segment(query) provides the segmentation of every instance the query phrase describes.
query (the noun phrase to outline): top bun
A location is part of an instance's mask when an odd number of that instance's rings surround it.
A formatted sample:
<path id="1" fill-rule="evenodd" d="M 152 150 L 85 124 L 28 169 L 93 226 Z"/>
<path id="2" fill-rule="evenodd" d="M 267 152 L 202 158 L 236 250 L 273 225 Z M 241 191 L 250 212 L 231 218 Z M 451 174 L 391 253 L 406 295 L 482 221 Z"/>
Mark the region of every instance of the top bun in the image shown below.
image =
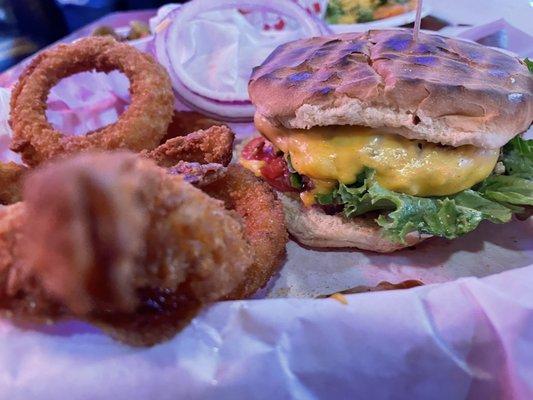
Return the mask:
<path id="1" fill-rule="evenodd" d="M 469 144 L 486 148 L 499 148 L 516 135 L 526 130 L 533 120 L 533 78 L 522 61 L 500 51 L 474 43 L 420 32 L 418 41 L 414 43 L 412 29 L 390 29 L 303 39 L 285 44 L 277 48 L 261 66 L 255 68 L 249 84 L 249 93 L 258 113 L 284 127 L 307 129 L 313 126 L 336 125 L 361 125 L 379 128 L 394 128 L 393 132 L 411 139 L 418 139 L 454 146 Z"/>

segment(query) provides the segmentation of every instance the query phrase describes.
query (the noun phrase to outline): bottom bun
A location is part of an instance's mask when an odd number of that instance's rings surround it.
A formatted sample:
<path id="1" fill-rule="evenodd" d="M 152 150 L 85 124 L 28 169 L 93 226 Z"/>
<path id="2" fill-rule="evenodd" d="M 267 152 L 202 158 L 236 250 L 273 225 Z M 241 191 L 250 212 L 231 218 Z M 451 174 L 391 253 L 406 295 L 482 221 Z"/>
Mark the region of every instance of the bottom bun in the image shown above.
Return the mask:
<path id="1" fill-rule="evenodd" d="M 306 246 L 324 248 L 355 248 L 383 253 L 391 252 L 414 245 L 430 237 L 430 235 L 422 235 L 417 232 L 410 233 L 406 236 L 405 243 L 399 243 L 393 242 L 383 237 L 382 230 L 371 217 L 360 216 L 352 219 L 347 219 L 339 215 L 327 215 L 319 207 L 304 207 L 298 199 L 294 199 L 278 191 L 278 196 L 284 207 L 286 221 L 289 232 L 297 241 Z"/>

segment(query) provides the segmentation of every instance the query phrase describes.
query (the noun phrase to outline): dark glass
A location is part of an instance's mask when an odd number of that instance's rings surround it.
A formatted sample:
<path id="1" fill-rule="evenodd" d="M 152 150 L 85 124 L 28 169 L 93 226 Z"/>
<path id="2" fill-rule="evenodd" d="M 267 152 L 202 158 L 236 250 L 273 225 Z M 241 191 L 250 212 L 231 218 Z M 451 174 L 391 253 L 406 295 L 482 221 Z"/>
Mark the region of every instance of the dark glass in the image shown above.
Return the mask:
<path id="1" fill-rule="evenodd" d="M 9 7 L 16 20 L 18 29 L 22 35 L 27 37 L 41 47 L 59 39 L 68 33 L 65 21 L 62 14 L 54 0 L 8 0 L 5 8 Z"/>

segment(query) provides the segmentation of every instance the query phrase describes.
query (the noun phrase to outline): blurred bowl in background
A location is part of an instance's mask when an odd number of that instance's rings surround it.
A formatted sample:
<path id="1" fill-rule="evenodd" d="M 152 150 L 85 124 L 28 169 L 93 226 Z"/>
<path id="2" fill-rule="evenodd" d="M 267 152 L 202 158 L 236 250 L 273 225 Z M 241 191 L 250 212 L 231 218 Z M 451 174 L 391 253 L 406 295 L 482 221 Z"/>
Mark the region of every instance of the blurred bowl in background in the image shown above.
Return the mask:
<path id="1" fill-rule="evenodd" d="M 397 27 L 412 23 L 416 20 L 416 9 L 402 14 L 391 17 L 368 22 L 352 24 L 329 24 L 330 29 L 335 33 L 356 32 L 363 32 L 372 29 L 379 29 L 384 28 Z M 422 7 L 421 15 L 422 19 L 430 14 L 431 10 L 429 5 L 424 4 Z"/>

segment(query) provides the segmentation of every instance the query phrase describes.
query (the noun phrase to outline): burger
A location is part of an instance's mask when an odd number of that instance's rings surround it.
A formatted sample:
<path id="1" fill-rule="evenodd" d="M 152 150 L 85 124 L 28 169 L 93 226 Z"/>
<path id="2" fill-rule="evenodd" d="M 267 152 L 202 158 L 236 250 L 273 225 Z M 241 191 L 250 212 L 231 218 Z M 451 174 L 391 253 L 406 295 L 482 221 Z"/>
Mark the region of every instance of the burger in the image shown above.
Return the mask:
<path id="1" fill-rule="evenodd" d="M 293 237 L 304 245 L 315 247 L 351 247 L 382 252 L 388 252 L 413 245 L 431 236 L 453 239 L 471 232 L 484 220 L 499 223 L 509 222 L 515 213 L 527 218 L 533 205 L 533 141 L 519 137 L 533 121 L 533 78 L 526 63 L 501 51 L 470 42 L 420 32 L 416 41 L 411 30 L 392 29 L 302 39 L 279 46 L 260 66 L 254 68 L 249 85 L 250 98 L 256 107 L 255 125 L 261 136 L 246 143 L 240 154 L 240 162 L 267 181 L 278 193 L 285 207 L 288 228 Z"/>

